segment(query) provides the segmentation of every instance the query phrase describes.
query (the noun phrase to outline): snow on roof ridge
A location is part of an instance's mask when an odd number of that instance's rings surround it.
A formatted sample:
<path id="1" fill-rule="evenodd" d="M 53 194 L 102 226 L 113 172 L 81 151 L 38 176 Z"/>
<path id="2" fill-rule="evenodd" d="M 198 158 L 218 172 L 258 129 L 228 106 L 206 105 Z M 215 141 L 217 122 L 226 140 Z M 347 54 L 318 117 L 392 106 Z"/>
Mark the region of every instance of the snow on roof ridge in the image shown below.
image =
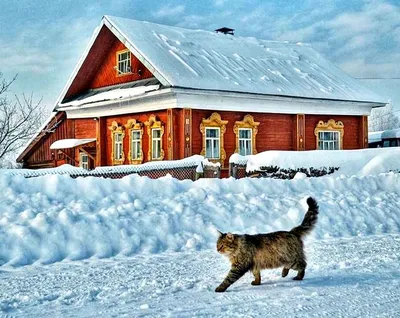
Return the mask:
<path id="1" fill-rule="evenodd" d="M 129 21 L 134 21 L 140 23 L 148 24 L 158 26 L 184 31 L 203 32 L 214 34 L 218 34 L 215 31 L 202 29 L 196 29 L 186 28 L 178 26 L 174 26 L 158 23 L 153 22 L 145 20 L 130 19 L 130 18 L 121 17 L 110 15 L 104 15 L 103 17 L 107 18 L 110 22 L 110 18 L 113 19 L 119 19 Z M 260 41 L 279 44 L 281 43 L 296 46 L 307 46 L 312 47 L 311 43 L 303 42 L 299 41 L 279 40 L 274 40 L 260 39 L 255 37 L 249 36 L 242 36 L 234 35 L 235 38 L 240 39 L 254 39 Z M 224 36 L 224 34 L 221 35 Z"/>

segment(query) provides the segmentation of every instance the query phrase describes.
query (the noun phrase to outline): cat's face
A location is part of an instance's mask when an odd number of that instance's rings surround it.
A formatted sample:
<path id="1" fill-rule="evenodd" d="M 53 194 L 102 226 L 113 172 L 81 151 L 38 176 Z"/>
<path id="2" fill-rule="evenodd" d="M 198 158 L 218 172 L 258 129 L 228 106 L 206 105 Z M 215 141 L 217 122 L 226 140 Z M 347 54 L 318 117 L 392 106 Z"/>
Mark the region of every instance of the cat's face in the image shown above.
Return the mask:
<path id="1" fill-rule="evenodd" d="M 219 237 L 217 241 L 217 250 L 219 253 L 229 255 L 233 253 L 237 248 L 237 243 L 235 239 L 235 236 L 231 233 L 224 233 L 218 232 L 220 233 Z"/>

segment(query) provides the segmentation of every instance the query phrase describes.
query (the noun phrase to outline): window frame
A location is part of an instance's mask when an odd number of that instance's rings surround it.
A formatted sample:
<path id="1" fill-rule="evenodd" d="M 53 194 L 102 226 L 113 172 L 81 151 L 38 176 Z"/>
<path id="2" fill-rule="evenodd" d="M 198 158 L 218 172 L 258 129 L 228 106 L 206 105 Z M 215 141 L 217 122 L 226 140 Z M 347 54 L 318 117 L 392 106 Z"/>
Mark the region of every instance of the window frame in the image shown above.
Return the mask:
<path id="1" fill-rule="evenodd" d="M 335 121 L 334 119 L 330 119 L 326 122 L 322 121 L 319 121 L 315 129 L 314 128 L 314 133 L 316 137 L 316 149 L 319 150 L 320 137 L 319 134 L 321 132 L 336 132 L 339 134 L 338 139 L 339 146 L 337 150 L 342 150 L 343 148 L 344 125 L 342 121 Z"/>
<path id="2" fill-rule="evenodd" d="M 165 155 L 165 153 L 163 149 L 163 144 L 164 126 L 162 122 L 157 120 L 155 115 L 152 114 L 149 118 L 149 120 L 145 122 L 145 126 L 147 127 L 147 131 L 149 140 L 148 155 L 148 160 L 151 161 L 160 161 L 164 159 Z M 160 156 L 156 158 L 153 158 L 153 130 L 160 130 L 160 137 L 156 139 L 160 141 Z"/>
<path id="3" fill-rule="evenodd" d="M 129 49 L 124 49 L 126 50 L 123 50 L 116 52 L 116 68 L 115 66 L 116 72 L 116 76 L 122 76 L 132 74 L 132 69 L 131 71 L 132 65 L 132 55 Z M 119 58 L 121 55 L 125 54 L 128 53 L 126 59 L 120 60 Z M 123 64 L 121 63 L 126 63 L 125 70 L 120 70 L 120 64 Z M 129 67 L 129 71 L 128 69 Z"/>
<path id="4" fill-rule="evenodd" d="M 238 131 L 238 143 L 239 141 L 238 148 L 238 152 L 239 154 L 244 156 L 251 155 L 253 154 L 252 129 L 250 128 L 239 128 Z M 244 138 L 239 136 L 241 131 L 249 131 L 250 133 L 250 137 Z M 241 141 L 243 141 L 245 154 L 241 154 Z M 246 146 L 247 143 L 250 143 L 250 148 L 249 146 L 250 152 L 248 153 L 246 153 L 248 148 Z"/>
<path id="5" fill-rule="evenodd" d="M 221 127 L 205 127 L 205 155 L 204 157 L 208 159 L 215 160 L 219 160 L 221 156 L 220 149 L 221 151 L 220 143 L 221 145 L 220 135 L 221 137 L 220 128 Z M 207 157 L 207 140 L 211 140 L 211 149 L 212 155 L 211 157 Z M 207 131 L 209 131 L 210 130 L 216 130 L 217 132 L 217 137 L 207 137 Z M 218 155 L 219 156 L 213 156 L 214 152 L 213 141 L 217 141 L 218 143 L 217 147 Z"/>
<path id="6" fill-rule="evenodd" d="M 152 128 L 151 131 L 151 150 L 152 156 L 151 160 L 159 160 L 161 156 L 161 152 L 162 146 L 161 148 L 162 143 L 162 139 L 161 128 Z M 155 137 L 154 134 L 155 131 L 159 131 L 160 132 L 159 137 Z M 156 157 L 153 155 L 158 152 L 160 155 Z M 157 145 L 157 147 L 153 147 L 156 145 Z M 158 149 L 155 149 L 156 148 Z"/>
<path id="7" fill-rule="evenodd" d="M 257 154 L 256 143 L 256 137 L 258 132 L 258 128 L 260 124 L 260 122 L 256 122 L 253 117 L 252 115 L 248 114 L 246 115 L 245 115 L 242 121 L 236 121 L 233 129 L 236 136 L 236 146 L 235 153 L 241 154 L 240 153 L 240 130 L 243 129 L 249 129 L 251 132 L 251 153 L 247 155 L 252 155 Z"/>
<path id="8" fill-rule="evenodd" d="M 124 139 L 125 135 L 124 126 L 119 126 L 117 122 L 113 121 L 111 126 L 108 127 L 111 132 L 111 138 L 112 146 L 111 157 L 112 165 L 119 165 L 124 163 L 125 159 L 124 146 L 123 148 Z M 117 153 L 116 148 L 117 143 L 121 145 L 120 150 L 121 150 L 121 154 L 120 158 L 116 158 Z M 121 136 L 121 141 L 117 140 L 116 136 L 120 136 L 119 135 Z"/>
<path id="9" fill-rule="evenodd" d="M 318 135 L 318 141 L 317 150 L 340 150 L 340 133 L 339 131 L 331 130 L 319 130 Z M 329 133 L 333 135 L 333 134 L 337 134 L 337 139 L 333 138 L 333 140 L 328 140 L 322 139 L 321 141 L 321 137 L 320 135 L 325 133 Z M 328 149 L 326 149 L 324 145 L 329 145 L 329 144 L 333 144 L 333 149 L 329 149 L 329 146 L 327 147 Z M 320 143 L 322 143 L 323 148 L 320 148 Z M 335 143 L 337 143 L 337 147 L 335 147 Z"/>
<path id="10" fill-rule="evenodd" d="M 211 114 L 210 118 L 203 118 L 200 126 L 200 130 L 202 134 L 202 149 L 200 155 L 206 157 L 206 128 L 219 128 L 219 159 L 213 159 L 209 158 L 209 161 L 216 163 L 220 163 L 221 167 L 224 167 L 224 162 L 226 158 L 226 152 L 224 148 L 224 135 L 226 131 L 226 126 L 229 122 L 226 120 L 222 120 L 220 114 L 215 112 Z"/>
<path id="11" fill-rule="evenodd" d="M 80 167 L 86 170 L 89 170 L 89 158 L 88 154 L 82 151 L 80 151 L 79 154 L 79 167 Z M 86 157 L 86 162 L 83 161 L 83 157 Z"/>
<path id="12" fill-rule="evenodd" d="M 127 129 L 129 138 L 129 146 L 128 159 L 130 164 L 140 164 L 142 163 L 144 159 L 143 150 L 143 124 L 139 122 L 135 119 L 129 119 L 126 124 L 125 127 Z M 139 157 L 134 157 L 135 147 L 133 143 L 134 143 L 133 134 L 135 132 L 139 132 L 139 139 L 135 140 L 140 144 L 139 151 Z"/>

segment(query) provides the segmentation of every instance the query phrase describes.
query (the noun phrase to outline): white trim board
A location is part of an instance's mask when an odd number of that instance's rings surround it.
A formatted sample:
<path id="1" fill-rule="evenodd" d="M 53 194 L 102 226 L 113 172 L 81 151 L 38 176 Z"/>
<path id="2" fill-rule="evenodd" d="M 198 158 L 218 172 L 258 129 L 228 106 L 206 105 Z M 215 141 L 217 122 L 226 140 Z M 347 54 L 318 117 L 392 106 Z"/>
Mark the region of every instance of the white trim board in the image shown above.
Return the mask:
<path id="1" fill-rule="evenodd" d="M 188 108 L 215 111 L 225 111 L 267 113 L 298 114 L 345 115 L 370 115 L 371 109 L 379 104 L 340 101 L 309 99 L 290 98 L 226 92 L 227 93 L 216 92 L 212 93 L 195 90 L 192 91 L 183 89 L 166 88 L 140 96 L 131 98 L 94 103 L 83 106 L 59 108 L 67 113 L 67 118 L 84 118 L 110 116 L 152 111 L 163 110 L 170 108 Z"/>

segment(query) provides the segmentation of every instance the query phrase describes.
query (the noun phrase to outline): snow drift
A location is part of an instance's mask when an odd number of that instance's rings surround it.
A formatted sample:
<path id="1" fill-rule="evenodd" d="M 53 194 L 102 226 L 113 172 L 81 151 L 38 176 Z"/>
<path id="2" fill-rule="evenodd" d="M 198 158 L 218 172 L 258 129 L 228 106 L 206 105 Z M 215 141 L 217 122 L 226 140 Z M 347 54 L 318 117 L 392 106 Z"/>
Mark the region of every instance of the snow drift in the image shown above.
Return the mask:
<path id="1" fill-rule="evenodd" d="M 204 179 L 196 181 L 179 181 L 170 177 L 165 177 L 157 180 L 131 175 L 119 180 L 90 177 L 73 179 L 67 176 L 55 175 L 27 179 L 23 177 L 0 174 L 0 265 L 20 266 L 33 263 L 46 264 L 69 259 L 106 258 L 114 256 L 127 256 L 139 253 L 159 253 L 165 251 L 177 251 L 207 249 L 214 248 L 218 230 L 245 233 L 254 233 L 290 229 L 300 223 L 307 208 L 305 200 L 310 195 L 316 198 L 320 206 L 320 218 L 315 230 L 309 239 L 316 239 L 387 233 L 398 233 L 400 228 L 400 175 L 395 173 L 365 177 L 337 178 L 329 177 L 291 180 L 257 179 Z"/>
<path id="2" fill-rule="evenodd" d="M 344 174 L 349 176 L 354 175 L 360 176 L 375 175 L 381 173 L 400 170 L 400 147 L 385 148 L 350 150 L 326 150 L 304 151 L 268 151 L 253 155 L 244 157 L 237 154 L 231 155 L 230 162 L 244 164 L 248 163 L 246 168 L 247 172 L 258 171 L 263 167 L 277 167 L 285 169 L 315 168 L 318 169 L 325 167 L 333 167 L 340 168 L 333 175 L 339 176 Z"/>

